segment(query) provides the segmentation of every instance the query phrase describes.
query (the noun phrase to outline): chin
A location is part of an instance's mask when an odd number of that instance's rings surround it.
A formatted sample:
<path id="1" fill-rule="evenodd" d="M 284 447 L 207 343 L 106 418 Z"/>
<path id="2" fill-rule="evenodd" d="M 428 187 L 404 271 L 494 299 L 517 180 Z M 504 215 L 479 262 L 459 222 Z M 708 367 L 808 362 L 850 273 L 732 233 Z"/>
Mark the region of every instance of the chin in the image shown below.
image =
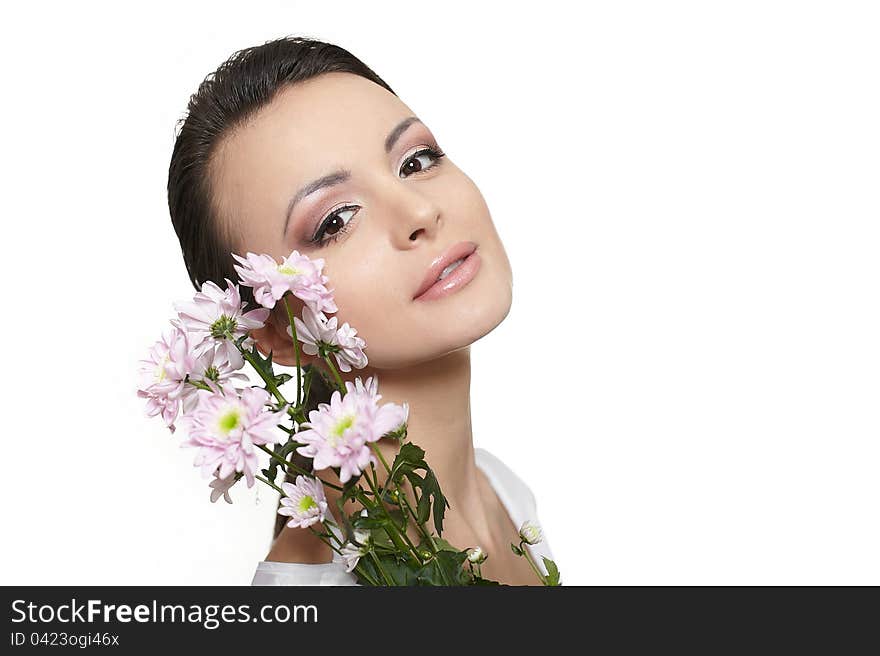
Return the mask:
<path id="1" fill-rule="evenodd" d="M 509 271 L 487 270 L 484 277 L 473 280 L 471 284 L 444 298 L 421 303 L 412 302 L 388 323 L 383 321 L 371 322 L 370 334 L 377 333 L 371 342 L 370 335 L 359 333 L 367 342 L 366 354 L 370 360 L 370 366 L 376 369 L 398 369 L 427 362 L 468 347 L 495 329 L 508 316 L 512 303 L 512 283 Z"/>
<path id="2" fill-rule="evenodd" d="M 482 338 L 496 328 L 509 314 L 512 303 L 512 287 L 508 284 L 493 284 L 488 293 L 483 289 L 475 290 L 472 296 L 462 294 L 461 303 L 455 308 L 450 307 L 448 320 L 443 321 L 449 330 L 443 331 L 447 333 L 447 341 L 459 342 L 458 347 L 466 346 Z"/>
<path id="3" fill-rule="evenodd" d="M 370 366 L 376 369 L 398 369 L 422 364 L 466 348 L 492 331 L 504 320 L 510 309 L 510 296 L 508 287 L 508 294 L 500 293 L 479 305 L 472 301 L 448 312 L 441 321 L 426 323 L 420 321 L 399 332 L 395 338 L 383 340 L 381 346 L 377 343 L 371 353 L 368 345 L 366 352 L 370 360 Z"/>

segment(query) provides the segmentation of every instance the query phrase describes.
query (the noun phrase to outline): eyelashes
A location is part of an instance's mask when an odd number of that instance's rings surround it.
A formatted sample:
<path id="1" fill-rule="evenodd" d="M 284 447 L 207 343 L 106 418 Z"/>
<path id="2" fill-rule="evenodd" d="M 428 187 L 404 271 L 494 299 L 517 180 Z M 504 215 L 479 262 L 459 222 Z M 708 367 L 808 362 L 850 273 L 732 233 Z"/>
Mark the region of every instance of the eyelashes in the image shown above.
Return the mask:
<path id="1" fill-rule="evenodd" d="M 323 247 L 333 241 L 337 240 L 348 231 L 350 225 L 353 218 L 346 222 L 334 232 L 330 233 L 329 238 L 323 236 L 333 225 L 344 213 L 354 210 L 355 215 L 360 208 L 358 205 L 347 205 L 336 210 L 327 216 L 321 223 L 315 234 L 309 241 L 312 244 L 319 248 Z"/>
<path id="2" fill-rule="evenodd" d="M 354 220 L 354 217 L 361 208 L 357 205 L 349 204 L 336 209 L 323 218 L 313 236 L 308 240 L 309 244 L 317 248 L 322 248 L 338 239 L 348 232 Z M 438 148 L 426 147 L 411 155 L 403 164 L 399 176 L 405 179 L 416 173 L 427 171 L 439 165 L 445 153 Z M 408 175 L 402 174 L 409 164 L 426 155 L 430 156 L 433 161 L 427 166 L 420 165 L 418 169 L 409 171 Z M 352 216 L 346 221 L 342 218 L 346 213 L 354 211 Z M 334 232 L 329 232 L 334 228 L 336 228 Z"/>
<path id="3" fill-rule="evenodd" d="M 412 155 L 406 160 L 401 168 L 404 169 L 408 164 L 416 161 L 421 156 L 428 154 L 435 160 L 426 167 L 419 166 L 419 170 L 409 172 L 412 173 L 417 173 L 432 168 L 438 164 L 441 158 L 445 156 L 445 153 L 438 149 L 431 147 L 427 147 L 418 151 Z M 400 177 L 410 177 L 401 175 Z"/>

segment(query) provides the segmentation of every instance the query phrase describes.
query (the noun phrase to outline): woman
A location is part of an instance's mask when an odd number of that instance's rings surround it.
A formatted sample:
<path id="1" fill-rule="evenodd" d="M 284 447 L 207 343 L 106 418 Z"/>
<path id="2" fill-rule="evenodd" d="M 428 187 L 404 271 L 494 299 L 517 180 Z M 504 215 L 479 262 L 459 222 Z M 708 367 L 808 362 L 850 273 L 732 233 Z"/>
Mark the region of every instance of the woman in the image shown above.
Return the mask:
<path id="1" fill-rule="evenodd" d="M 370 68 L 341 47 L 309 39 L 286 37 L 235 53 L 202 83 L 191 99 L 173 150 L 168 183 L 169 209 L 191 280 L 197 289 L 208 279 L 224 287 L 224 279 L 237 280 L 231 253 L 267 253 L 279 261 L 294 249 L 312 258 L 323 258 L 341 324 L 347 321 L 367 343 L 368 367 L 341 374 L 346 381 L 376 375 L 384 402 L 409 403 L 409 437 L 423 448 L 449 503 L 442 537 L 460 548 L 478 546 L 490 556 L 482 566 L 482 576 L 509 584 L 541 584 L 526 560 L 513 554 L 508 544 L 519 543 L 518 528 L 525 519 L 536 521 L 534 497 L 521 479 L 490 453 L 473 447 L 470 407 L 470 345 L 494 329 L 508 315 L 512 298 L 512 276 L 509 262 L 485 202 L 475 184 L 443 153 L 433 133 Z M 331 550 L 308 530 L 286 527 L 280 515 L 270 550 L 257 569 L 253 584 L 355 584 L 355 580 Z M 251 333 L 260 350 L 281 365 L 296 365 L 284 305 L 278 304 L 264 327 Z M 546 540 L 529 548 L 542 571 L 541 555 L 552 557 Z M 334 489 L 327 488 L 328 505 L 339 522 Z M 392 460 L 396 444 L 381 442 L 380 449 Z M 317 357 L 301 353 L 301 364 L 314 363 Z M 294 313 L 302 311 L 302 301 L 292 297 Z M 253 302 L 249 287 L 242 287 L 243 299 Z M 330 482 L 340 482 L 327 470 Z"/>

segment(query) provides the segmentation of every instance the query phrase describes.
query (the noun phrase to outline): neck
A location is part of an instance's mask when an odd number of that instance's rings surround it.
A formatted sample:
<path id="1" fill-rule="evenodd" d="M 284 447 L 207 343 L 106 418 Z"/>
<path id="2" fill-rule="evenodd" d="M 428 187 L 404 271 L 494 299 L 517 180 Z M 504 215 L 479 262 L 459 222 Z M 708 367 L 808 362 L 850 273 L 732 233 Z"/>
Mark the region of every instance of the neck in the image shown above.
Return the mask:
<path id="1" fill-rule="evenodd" d="M 486 512 L 480 494 L 481 489 L 475 464 L 470 405 L 470 391 L 471 369 L 470 346 L 431 361 L 407 368 L 390 370 L 376 370 L 369 366 L 342 375 L 347 380 L 353 380 L 356 376 L 365 381 L 370 376 L 377 376 L 380 405 L 389 402 L 409 404 L 408 434 L 406 438 L 425 450 L 426 461 L 437 477 L 444 495 L 460 520 L 473 527 L 486 527 Z M 398 448 L 396 442 L 386 439 L 379 442 L 379 448 L 390 466 Z"/>

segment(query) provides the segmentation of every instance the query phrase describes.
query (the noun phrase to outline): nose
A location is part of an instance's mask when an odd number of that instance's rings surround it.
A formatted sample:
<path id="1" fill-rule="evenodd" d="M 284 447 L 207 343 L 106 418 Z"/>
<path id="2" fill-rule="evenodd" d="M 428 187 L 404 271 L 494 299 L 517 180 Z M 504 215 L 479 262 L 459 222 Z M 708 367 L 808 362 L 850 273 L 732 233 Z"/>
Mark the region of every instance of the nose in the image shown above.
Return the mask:
<path id="1" fill-rule="evenodd" d="M 402 249 L 412 248 L 421 240 L 433 240 L 440 225 L 442 213 L 440 206 L 426 188 L 420 188 L 415 184 L 399 178 L 396 182 L 392 182 L 386 195 L 386 208 L 391 236 L 395 246 Z"/>

